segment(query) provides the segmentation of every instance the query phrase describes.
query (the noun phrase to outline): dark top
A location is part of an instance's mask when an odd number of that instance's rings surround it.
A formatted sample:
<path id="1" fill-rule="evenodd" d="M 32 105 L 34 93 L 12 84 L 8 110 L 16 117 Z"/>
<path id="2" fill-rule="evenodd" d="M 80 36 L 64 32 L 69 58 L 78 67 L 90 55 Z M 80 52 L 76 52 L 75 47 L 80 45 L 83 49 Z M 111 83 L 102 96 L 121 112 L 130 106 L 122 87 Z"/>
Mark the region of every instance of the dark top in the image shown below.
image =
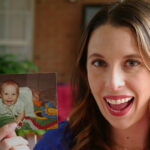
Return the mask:
<path id="1" fill-rule="evenodd" d="M 65 141 L 66 144 L 69 145 L 70 145 L 71 142 L 70 141 L 71 137 L 70 139 L 70 132 L 68 131 L 64 139 L 66 140 L 64 140 L 63 140 L 65 128 L 68 123 L 67 121 L 62 121 L 64 122 L 60 122 L 58 125 L 58 128 L 56 129 L 49 129 L 41 138 L 35 146 L 33 150 L 69 150 L 66 148 L 64 148 L 64 143 L 63 141 Z"/>

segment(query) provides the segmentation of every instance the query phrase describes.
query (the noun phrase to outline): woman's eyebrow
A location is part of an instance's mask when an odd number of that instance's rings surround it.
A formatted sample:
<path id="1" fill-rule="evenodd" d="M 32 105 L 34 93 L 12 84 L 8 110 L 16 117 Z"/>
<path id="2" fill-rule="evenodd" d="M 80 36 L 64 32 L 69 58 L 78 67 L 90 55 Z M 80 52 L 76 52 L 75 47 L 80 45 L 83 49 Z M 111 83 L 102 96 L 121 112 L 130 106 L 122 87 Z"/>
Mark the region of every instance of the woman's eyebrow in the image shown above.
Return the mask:
<path id="1" fill-rule="evenodd" d="M 88 58 L 95 57 L 99 57 L 104 58 L 104 56 L 100 54 L 96 53 L 92 53 L 92 54 L 88 56 Z"/>
<path id="2" fill-rule="evenodd" d="M 141 59 L 141 56 L 137 54 L 133 54 L 125 56 L 125 58 L 136 58 Z"/>
<path id="3" fill-rule="evenodd" d="M 127 58 L 125 59 L 130 58 L 136 58 L 141 59 L 141 56 L 137 54 L 129 54 L 131 55 L 127 55 L 123 58 Z M 98 53 L 93 53 L 89 55 L 88 58 L 95 57 L 105 58 L 104 57 L 104 56 Z"/>

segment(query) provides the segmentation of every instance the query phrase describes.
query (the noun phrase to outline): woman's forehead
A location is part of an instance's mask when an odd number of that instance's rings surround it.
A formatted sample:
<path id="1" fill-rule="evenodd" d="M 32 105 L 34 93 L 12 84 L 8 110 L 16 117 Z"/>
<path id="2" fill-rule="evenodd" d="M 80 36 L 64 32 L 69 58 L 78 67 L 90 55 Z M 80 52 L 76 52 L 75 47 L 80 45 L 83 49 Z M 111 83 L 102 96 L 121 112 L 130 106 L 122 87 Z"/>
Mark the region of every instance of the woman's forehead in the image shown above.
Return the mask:
<path id="1" fill-rule="evenodd" d="M 114 51 L 115 50 L 121 51 L 124 50 L 125 52 L 138 53 L 138 45 L 135 37 L 133 33 L 130 29 L 131 28 L 125 27 L 117 27 L 107 24 L 105 25 L 103 25 L 94 30 L 94 31 L 91 36 L 88 45 L 88 53 L 94 53 L 98 51 L 105 52 L 109 52 L 109 53 Z"/>

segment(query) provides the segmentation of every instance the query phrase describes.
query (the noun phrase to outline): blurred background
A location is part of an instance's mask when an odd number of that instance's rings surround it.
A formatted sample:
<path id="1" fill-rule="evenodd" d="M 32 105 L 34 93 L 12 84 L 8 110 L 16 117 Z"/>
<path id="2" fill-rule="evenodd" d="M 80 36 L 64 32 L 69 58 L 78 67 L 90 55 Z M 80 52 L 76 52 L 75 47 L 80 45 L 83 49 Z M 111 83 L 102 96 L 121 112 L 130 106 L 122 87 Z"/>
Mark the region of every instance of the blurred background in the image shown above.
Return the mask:
<path id="1" fill-rule="evenodd" d="M 57 72 L 57 83 L 68 83 L 70 80 L 75 54 L 77 50 L 81 34 L 88 21 L 93 14 L 100 8 L 104 5 L 107 5 L 117 0 L 0 0 L 0 73 L 17 73 L 23 72 L 27 73 L 31 71 L 46 72 Z M 22 67 L 18 65 L 23 64 Z M 24 70 L 22 69 L 24 65 Z M 8 69 L 5 67 L 8 66 Z"/>

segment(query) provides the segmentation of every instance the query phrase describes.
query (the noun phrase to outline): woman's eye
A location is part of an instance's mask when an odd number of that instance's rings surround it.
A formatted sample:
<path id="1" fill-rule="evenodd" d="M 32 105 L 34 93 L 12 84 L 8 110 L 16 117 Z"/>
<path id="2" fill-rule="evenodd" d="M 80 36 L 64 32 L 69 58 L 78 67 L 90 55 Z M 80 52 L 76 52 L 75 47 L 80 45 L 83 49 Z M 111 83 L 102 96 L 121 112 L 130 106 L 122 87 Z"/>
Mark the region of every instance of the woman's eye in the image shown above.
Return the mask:
<path id="1" fill-rule="evenodd" d="M 92 61 L 92 65 L 94 65 L 96 67 L 106 67 L 106 65 L 107 65 L 105 61 L 103 60 L 97 59 L 99 60 L 96 60 Z"/>
<path id="2" fill-rule="evenodd" d="M 126 66 L 129 67 L 135 67 L 141 64 L 140 61 L 136 60 L 127 60 L 126 62 Z"/>

